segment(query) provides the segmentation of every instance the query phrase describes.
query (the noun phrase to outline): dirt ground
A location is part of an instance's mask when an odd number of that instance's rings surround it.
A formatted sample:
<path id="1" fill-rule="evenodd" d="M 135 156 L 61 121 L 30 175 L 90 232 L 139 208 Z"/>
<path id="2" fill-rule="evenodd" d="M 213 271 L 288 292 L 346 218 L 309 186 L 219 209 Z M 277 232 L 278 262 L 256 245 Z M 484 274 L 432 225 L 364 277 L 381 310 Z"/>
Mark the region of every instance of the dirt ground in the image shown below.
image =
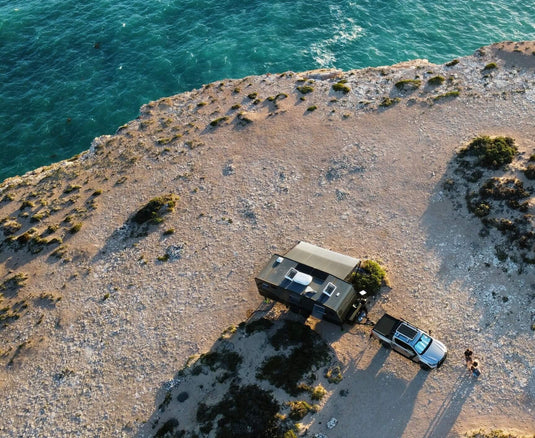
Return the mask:
<path id="1" fill-rule="evenodd" d="M 98 138 L 82 156 L 5 181 L 0 188 L 3 241 L 0 254 L 0 280 L 5 286 L 0 306 L 17 315 L 0 328 L 1 435 L 15 436 L 144 436 L 147 422 L 161 403 L 162 392 L 190 356 L 210 350 L 224 329 L 247 319 L 262 303 L 253 279 L 273 252 L 284 252 L 301 239 L 358 258 L 379 260 L 387 268 L 391 289 L 383 292 L 371 309 L 370 318 L 375 321 L 385 312 L 410 320 L 442 340 L 450 350 L 445 366 L 429 373 L 369 339 L 369 327 L 356 325 L 345 330 L 324 322 L 314 327 L 332 346 L 343 368 L 344 380 L 329 391 L 319 412 L 302 420 L 309 434 L 323 433 L 331 437 L 458 437 L 473 429 L 504 429 L 527 435 L 535 433 L 535 330 L 535 282 L 533 266 L 497 258 L 495 246 L 500 233 L 480 236 L 481 222 L 466 210 L 463 195 L 453 199 L 443 188 L 447 178 L 463 184 L 451 169 L 457 151 L 476 135 L 513 136 L 521 152 L 528 156 L 535 152 L 535 48 L 533 43 L 500 43 L 449 65 L 435 65 L 419 60 L 395 66 L 349 72 L 288 73 L 224 81 L 143 106 L 139 118 L 119 129 L 116 135 Z M 171 193 L 180 198 L 161 224 L 136 226 L 131 218 L 149 199 Z M 476 381 L 465 373 L 463 352 L 469 346 L 482 363 L 482 375 Z M 334 91 L 332 85 L 342 79 L 350 91 Z M 429 78 L 442 75 L 444 83 L 431 86 Z M 395 84 L 405 79 L 418 80 L 407 88 Z M 15 242 L 9 240 L 33 228 L 37 229 Z M 333 416 L 339 421 L 332 430 L 325 425 Z M 191 419 L 185 415 L 179 420 L 183 429 Z M 303 84 L 313 88 L 308 92 L 297 91 Z M 253 345 L 249 347 L 251 358 L 258 354 Z M 530 198 L 529 215 L 535 208 Z"/>

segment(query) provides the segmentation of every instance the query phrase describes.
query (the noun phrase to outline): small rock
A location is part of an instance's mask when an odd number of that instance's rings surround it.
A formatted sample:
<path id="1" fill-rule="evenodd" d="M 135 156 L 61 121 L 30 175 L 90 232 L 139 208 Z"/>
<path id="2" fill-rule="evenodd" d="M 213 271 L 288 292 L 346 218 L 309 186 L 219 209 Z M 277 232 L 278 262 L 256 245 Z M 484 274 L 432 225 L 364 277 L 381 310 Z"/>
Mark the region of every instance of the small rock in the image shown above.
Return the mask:
<path id="1" fill-rule="evenodd" d="M 327 428 L 329 429 L 333 429 L 337 424 L 338 420 L 336 418 L 332 417 L 328 422 L 327 424 Z"/>
<path id="2" fill-rule="evenodd" d="M 182 393 L 178 394 L 177 399 L 179 402 L 183 402 L 187 400 L 189 398 L 189 394 L 186 392 L 180 392 Z"/>

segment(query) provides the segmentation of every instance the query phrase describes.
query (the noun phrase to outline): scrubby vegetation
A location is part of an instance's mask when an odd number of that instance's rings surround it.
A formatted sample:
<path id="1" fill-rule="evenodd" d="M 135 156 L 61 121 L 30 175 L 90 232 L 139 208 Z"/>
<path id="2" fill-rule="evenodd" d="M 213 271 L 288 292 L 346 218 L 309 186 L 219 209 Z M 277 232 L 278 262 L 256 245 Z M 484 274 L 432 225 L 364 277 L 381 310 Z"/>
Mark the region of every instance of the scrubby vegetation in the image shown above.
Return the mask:
<path id="1" fill-rule="evenodd" d="M 419 88 L 421 84 L 421 80 L 419 79 L 404 79 L 395 83 L 395 87 L 400 91 L 405 92 L 409 91 L 413 91 Z"/>
<path id="2" fill-rule="evenodd" d="M 77 233 L 82 227 L 82 223 L 80 222 L 76 223 L 69 229 L 69 231 L 72 235 L 73 234 Z"/>
<path id="3" fill-rule="evenodd" d="M 322 400 L 328 393 L 324 387 L 329 381 L 317 375 L 321 366 L 328 365 L 333 351 L 314 330 L 300 322 L 261 318 L 250 322 L 243 322 L 224 331 L 219 340 L 209 353 L 202 355 L 193 363 L 196 357 L 190 357 L 185 367 L 177 373 L 177 387 L 166 390 L 150 424 L 155 436 L 195 437 L 199 436 L 230 437 L 255 437 L 295 438 L 301 427 L 297 422 L 320 409 L 314 402 Z M 194 388 L 198 388 L 200 392 L 195 418 L 190 418 L 188 424 L 195 423 L 188 431 L 175 420 L 185 414 L 179 405 L 193 396 Z M 250 342 L 263 345 L 260 354 L 249 355 L 246 361 L 237 353 Z M 341 380 L 341 368 L 332 367 L 334 381 Z M 274 393 L 269 388 L 269 384 L 285 390 Z M 256 369 L 256 382 L 251 380 L 250 371 Z M 264 344 L 267 340 L 278 354 L 273 355 L 272 350 Z M 298 394 L 304 395 L 300 400 L 290 399 Z M 208 403 L 205 394 L 207 390 L 211 395 Z M 222 391 L 215 390 L 217 384 Z M 241 345 L 243 338 L 249 338 Z M 188 384 L 191 391 L 182 384 Z"/>
<path id="4" fill-rule="evenodd" d="M 343 379 L 343 375 L 341 369 L 339 365 L 335 365 L 335 366 L 328 368 L 325 373 L 325 376 L 330 383 L 334 383 L 336 384 L 342 381 Z"/>
<path id="5" fill-rule="evenodd" d="M 367 260 L 362 262 L 358 271 L 354 273 L 351 279 L 350 279 L 356 291 L 365 290 L 370 295 L 374 295 L 378 293 L 383 284 L 386 284 L 386 272 L 378 263 L 372 260 Z"/>
<path id="6" fill-rule="evenodd" d="M 133 222 L 140 225 L 142 224 L 149 223 L 157 224 L 163 221 L 165 215 L 173 211 L 178 199 L 176 195 L 170 194 L 151 199 L 151 200 L 134 214 L 132 218 Z"/>
<path id="7" fill-rule="evenodd" d="M 479 191 L 480 196 L 485 199 L 490 198 L 496 200 L 501 200 L 516 201 L 530 196 L 530 192 L 524 188 L 523 182 L 515 178 L 495 178 L 497 177 L 488 179 L 480 188 Z"/>
<path id="8" fill-rule="evenodd" d="M 211 407 L 201 402 L 197 410 L 197 420 L 200 425 L 201 432 L 206 436 L 214 427 L 213 423 L 217 418 L 217 424 L 215 434 L 216 438 L 231 438 L 235 437 L 250 438 L 265 438 L 282 437 L 287 430 L 278 414 L 280 407 L 270 392 L 263 389 L 256 385 L 248 385 L 244 386 L 232 385 L 222 400 Z"/>
<path id="9" fill-rule="evenodd" d="M 346 85 L 345 81 L 340 81 L 332 85 L 332 89 L 337 92 L 341 92 L 345 94 L 349 93 L 350 91 L 350 87 Z"/>
<path id="10" fill-rule="evenodd" d="M 177 419 L 173 418 L 171 418 L 162 425 L 157 431 L 154 436 L 156 438 L 164 438 L 170 436 L 174 436 L 173 434 L 176 428 L 178 427 L 179 423 Z"/>
<path id="11" fill-rule="evenodd" d="M 494 62 L 492 62 L 485 65 L 484 70 L 488 71 L 489 70 L 497 69 L 498 67 L 496 63 Z"/>
<path id="12" fill-rule="evenodd" d="M 535 180 L 535 164 L 528 164 L 524 172 L 525 177 L 530 180 Z"/>
<path id="13" fill-rule="evenodd" d="M 492 229 L 498 230 L 503 239 L 495 238 L 495 254 L 498 260 L 503 262 L 510 258 L 519 264 L 533 264 L 535 260 L 535 220 L 532 212 L 531 199 L 535 190 L 533 186 L 525 183 L 530 181 L 530 157 L 526 158 L 520 154 L 514 139 L 507 137 L 495 137 L 481 136 L 474 139 L 465 147 L 458 152 L 454 172 L 464 179 L 465 198 L 467 209 L 481 220 L 483 227 L 479 233 L 483 237 L 489 235 Z M 453 180 L 446 180 L 444 187 L 454 196 L 460 193 Z M 527 178 L 523 182 L 522 177 Z"/>
<path id="14" fill-rule="evenodd" d="M 310 390 L 310 395 L 312 400 L 316 400 L 318 401 L 322 399 L 326 394 L 327 392 L 325 388 L 320 384 Z"/>
<path id="15" fill-rule="evenodd" d="M 310 412 L 316 412 L 316 408 L 311 405 L 305 401 L 289 401 L 288 404 L 290 408 L 290 412 L 289 417 L 293 420 L 297 421 L 301 420 Z"/>
<path id="16" fill-rule="evenodd" d="M 439 75 L 432 77 L 428 80 L 428 84 L 434 86 L 438 86 L 442 84 L 445 80 L 446 79 L 442 76 Z"/>
<path id="17" fill-rule="evenodd" d="M 20 272 L 6 279 L 0 286 L 0 292 L 5 291 L 13 291 L 15 292 L 25 286 L 28 279 L 28 274 Z"/>
<path id="18" fill-rule="evenodd" d="M 488 136 L 482 136 L 474 139 L 464 148 L 457 154 L 461 158 L 474 157 L 476 165 L 491 169 L 497 169 L 507 164 L 511 163 L 514 157 L 518 153 L 518 149 L 511 137 L 496 137 L 492 138 Z"/>
<path id="19" fill-rule="evenodd" d="M 379 105 L 381 107 L 382 107 L 386 108 L 394 105 L 399 102 L 401 101 L 399 100 L 401 99 L 397 98 L 384 97 Z"/>
<path id="20" fill-rule="evenodd" d="M 227 116 L 223 116 L 223 117 L 218 118 L 211 121 L 210 124 L 211 126 L 215 127 L 219 125 L 228 120 L 228 118 Z"/>
<path id="21" fill-rule="evenodd" d="M 289 96 L 285 93 L 278 93 L 277 95 L 273 96 L 269 96 L 266 100 L 270 101 L 271 102 L 277 102 L 278 100 L 282 100 L 287 98 Z"/>
<path id="22" fill-rule="evenodd" d="M 307 85 L 303 85 L 301 86 L 297 86 L 296 89 L 302 94 L 306 94 L 310 93 L 314 91 L 314 88 L 311 86 Z"/>
<path id="23" fill-rule="evenodd" d="M 519 436 L 518 435 L 506 432 L 503 431 L 498 429 L 499 430 L 493 430 L 487 431 L 481 430 L 473 432 L 468 435 L 467 434 L 467 438 L 523 438 Z"/>
<path id="24" fill-rule="evenodd" d="M 434 97 L 433 99 L 434 101 L 438 101 L 452 97 L 457 97 L 460 95 L 460 91 L 456 90 L 452 90 Z"/>
<path id="25" fill-rule="evenodd" d="M 327 344 L 309 327 L 301 323 L 290 321 L 285 321 L 284 327 L 280 329 L 270 337 L 270 341 L 274 348 L 278 350 L 282 348 L 290 349 L 289 353 L 283 353 L 267 358 L 260 367 L 257 373 L 257 378 L 268 381 L 275 386 L 283 389 L 291 395 L 296 395 L 304 390 L 298 386 L 304 376 L 314 368 L 324 364 L 330 359 L 330 350 Z"/>

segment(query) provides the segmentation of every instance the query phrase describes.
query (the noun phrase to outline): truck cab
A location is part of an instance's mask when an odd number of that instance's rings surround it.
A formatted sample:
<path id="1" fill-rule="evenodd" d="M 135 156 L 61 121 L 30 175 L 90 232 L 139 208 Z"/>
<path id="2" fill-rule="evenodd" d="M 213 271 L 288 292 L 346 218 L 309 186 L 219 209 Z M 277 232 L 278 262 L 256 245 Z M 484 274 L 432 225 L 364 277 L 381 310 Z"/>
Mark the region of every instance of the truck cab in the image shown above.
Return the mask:
<path id="1" fill-rule="evenodd" d="M 377 323 L 372 330 L 371 336 L 375 337 L 387 348 L 391 348 L 397 352 L 419 364 L 424 369 L 431 369 L 440 367 L 444 361 L 447 355 L 447 349 L 443 343 L 433 338 L 428 334 L 409 323 L 403 320 L 398 319 L 386 313 Z"/>

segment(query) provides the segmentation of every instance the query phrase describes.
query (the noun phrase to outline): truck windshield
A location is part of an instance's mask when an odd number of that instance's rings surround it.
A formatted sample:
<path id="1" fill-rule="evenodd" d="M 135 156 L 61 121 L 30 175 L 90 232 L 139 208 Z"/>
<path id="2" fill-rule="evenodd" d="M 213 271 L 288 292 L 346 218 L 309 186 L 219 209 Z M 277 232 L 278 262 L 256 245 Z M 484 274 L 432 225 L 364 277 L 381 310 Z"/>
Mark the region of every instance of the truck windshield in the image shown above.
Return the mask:
<path id="1" fill-rule="evenodd" d="M 422 354 L 424 352 L 431 342 L 431 338 L 427 335 L 424 332 L 414 346 L 414 348 L 418 354 Z"/>

